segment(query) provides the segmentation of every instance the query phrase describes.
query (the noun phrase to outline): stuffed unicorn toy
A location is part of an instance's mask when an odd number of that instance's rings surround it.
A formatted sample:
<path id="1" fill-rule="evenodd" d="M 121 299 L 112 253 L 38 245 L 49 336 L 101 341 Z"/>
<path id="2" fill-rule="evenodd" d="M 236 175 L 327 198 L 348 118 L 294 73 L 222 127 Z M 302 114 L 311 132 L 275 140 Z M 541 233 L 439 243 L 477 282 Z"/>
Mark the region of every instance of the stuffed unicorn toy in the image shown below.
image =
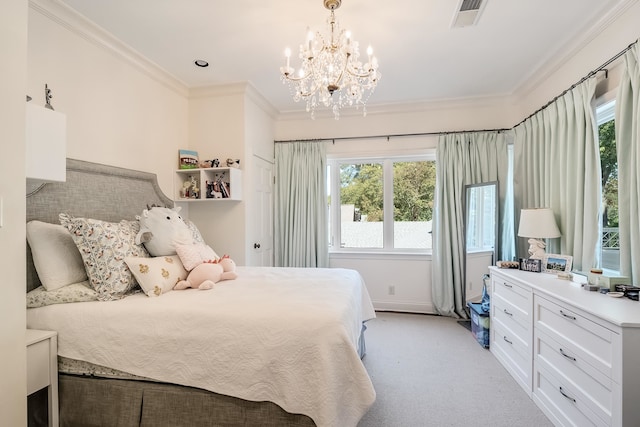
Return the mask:
<path id="1" fill-rule="evenodd" d="M 135 239 L 137 244 L 143 244 L 152 257 L 163 256 L 176 254 L 176 245 L 183 244 L 194 244 L 193 234 L 185 222 L 179 214 L 181 207 L 170 208 L 154 206 L 150 208 L 143 210 L 142 215 L 136 217 L 140 224 L 140 230 Z"/>
<path id="2" fill-rule="evenodd" d="M 174 286 L 173 290 L 181 290 L 189 288 L 194 288 L 202 290 L 212 289 L 215 283 L 224 280 L 232 280 L 237 278 L 237 274 L 235 271 L 236 264 L 228 255 L 224 255 L 221 259 L 208 261 L 201 263 L 192 269 L 186 279 L 180 281 Z"/>

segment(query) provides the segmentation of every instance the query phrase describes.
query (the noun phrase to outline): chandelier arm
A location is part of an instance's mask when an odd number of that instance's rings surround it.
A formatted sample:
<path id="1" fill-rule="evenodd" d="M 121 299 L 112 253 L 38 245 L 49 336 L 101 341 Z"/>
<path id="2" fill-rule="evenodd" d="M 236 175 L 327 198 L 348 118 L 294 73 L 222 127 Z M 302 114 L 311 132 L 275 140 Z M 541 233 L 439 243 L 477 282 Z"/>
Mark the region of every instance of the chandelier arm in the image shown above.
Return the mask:
<path id="1" fill-rule="evenodd" d="M 317 91 L 319 87 L 319 83 L 318 82 L 314 82 L 316 83 L 314 87 L 312 88 L 307 92 L 300 92 L 300 96 L 304 98 L 307 98 L 312 95 Z"/>

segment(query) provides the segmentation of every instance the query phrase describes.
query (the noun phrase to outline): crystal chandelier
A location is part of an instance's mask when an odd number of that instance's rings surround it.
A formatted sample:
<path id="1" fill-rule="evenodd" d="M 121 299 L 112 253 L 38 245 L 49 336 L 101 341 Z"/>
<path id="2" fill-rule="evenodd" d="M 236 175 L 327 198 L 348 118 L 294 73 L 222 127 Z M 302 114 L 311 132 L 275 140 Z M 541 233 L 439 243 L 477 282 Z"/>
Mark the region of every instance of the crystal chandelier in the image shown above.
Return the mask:
<path id="1" fill-rule="evenodd" d="M 333 12 L 341 6 L 341 0 L 323 0 L 325 8 L 331 11 L 327 20 L 329 35 L 324 37 L 319 31 L 315 35 L 309 31 L 306 44 L 300 45 L 299 59 L 303 62 L 297 72 L 290 65 L 291 49 L 285 49 L 286 66 L 280 68 L 282 83 L 288 82 L 296 102 L 305 99 L 306 108 L 313 119 L 316 107 L 323 105 L 332 109 L 335 119 L 339 119 L 340 108 L 354 105 L 363 108 L 363 116 L 366 116 L 366 102 L 374 90 L 381 76 L 378 70 L 378 62 L 370 45 L 367 51 L 368 57 L 366 64 L 359 61 L 359 49 L 358 42 L 352 40 L 350 32 L 341 30 Z"/>

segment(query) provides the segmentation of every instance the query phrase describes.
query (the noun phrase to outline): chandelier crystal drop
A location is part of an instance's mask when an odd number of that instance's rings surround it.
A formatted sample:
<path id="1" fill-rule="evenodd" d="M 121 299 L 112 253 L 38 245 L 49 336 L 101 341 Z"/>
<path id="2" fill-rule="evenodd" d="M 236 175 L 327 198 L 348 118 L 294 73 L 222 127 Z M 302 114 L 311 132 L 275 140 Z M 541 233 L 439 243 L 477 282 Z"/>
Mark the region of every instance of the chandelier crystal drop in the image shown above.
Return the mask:
<path id="1" fill-rule="evenodd" d="M 339 120 L 340 108 L 354 106 L 363 108 L 363 116 L 366 116 L 366 103 L 376 87 L 381 76 L 378 70 L 378 62 L 371 47 L 367 48 L 367 61 L 361 63 L 358 42 L 351 39 L 351 32 L 342 30 L 335 16 L 335 9 L 340 8 L 341 0 L 323 0 L 325 8 L 331 11 L 327 20 L 328 34 L 323 36 L 319 31 L 315 35 L 309 31 L 306 43 L 300 45 L 299 57 L 302 62 L 298 71 L 290 66 L 291 50 L 285 49 L 286 65 L 280 68 L 282 82 L 290 85 L 294 101 L 306 100 L 306 110 L 315 118 L 315 109 L 321 105 L 332 109 L 335 120 Z"/>

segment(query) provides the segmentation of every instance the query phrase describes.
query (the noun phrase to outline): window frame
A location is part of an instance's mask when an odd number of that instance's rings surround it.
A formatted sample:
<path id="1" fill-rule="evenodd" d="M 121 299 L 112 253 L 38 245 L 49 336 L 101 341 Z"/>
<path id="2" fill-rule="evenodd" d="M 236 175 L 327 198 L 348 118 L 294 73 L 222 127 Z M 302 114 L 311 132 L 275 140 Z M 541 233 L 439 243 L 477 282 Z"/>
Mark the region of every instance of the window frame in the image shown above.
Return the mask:
<path id="1" fill-rule="evenodd" d="M 368 156 L 340 155 L 328 156 L 327 161 L 328 170 L 327 174 L 329 193 L 331 200 L 328 213 L 329 223 L 329 252 L 334 254 L 341 253 L 352 253 L 375 254 L 387 253 L 398 254 L 417 254 L 432 255 L 432 249 L 422 248 L 394 248 L 394 223 L 393 182 L 394 178 L 393 169 L 393 164 L 399 162 L 436 161 L 436 149 L 429 149 L 417 154 L 405 154 L 378 156 Z M 367 163 L 378 163 L 382 165 L 383 173 L 383 248 L 344 248 L 332 243 L 341 241 L 341 209 L 337 208 L 341 206 L 340 193 L 340 164 L 365 164 Z M 388 218 L 393 219 L 388 222 Z"/>

